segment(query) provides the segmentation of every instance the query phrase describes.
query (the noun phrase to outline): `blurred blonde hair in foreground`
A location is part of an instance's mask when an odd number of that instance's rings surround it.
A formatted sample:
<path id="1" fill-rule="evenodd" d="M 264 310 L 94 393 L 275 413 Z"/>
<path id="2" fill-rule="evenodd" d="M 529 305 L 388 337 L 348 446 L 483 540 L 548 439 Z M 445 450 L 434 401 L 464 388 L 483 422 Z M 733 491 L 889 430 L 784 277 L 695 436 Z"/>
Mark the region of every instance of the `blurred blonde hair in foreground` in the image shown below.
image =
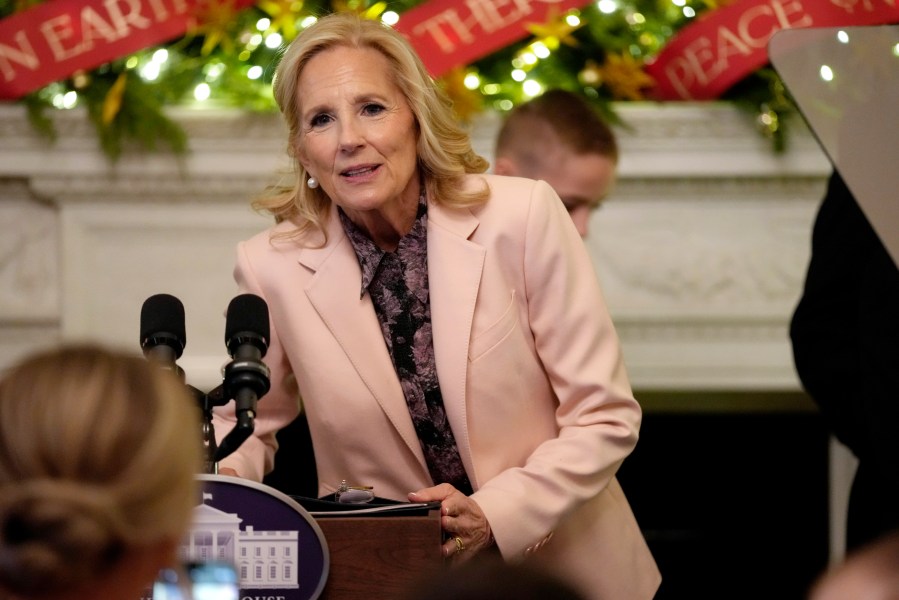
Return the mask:
<path id="1" fill-rule="evenodd" d="M 195 474 L 200 473 L 202 456 L 199 409 L 182 384 L 171 374 L 141 358 L 90 345 L 71 345 L 31 356 L 9 370 L 0 381 L 0 597 L 27 598 L 99 597 L 102 590 L 137 599 L 161 567 L 174 562 L 176 545 L 188 527 L 198 492 Z M 120 575 L 129 583 L 124 588 L 114 579 Z"/>
<path id="2" fill-rule="evenodd" d="M 827 571 L 814 585 L 809 596 L 810 600 L 899 600 L 899 531 L 885 536 L 850 553 L 843 563 Z"/>

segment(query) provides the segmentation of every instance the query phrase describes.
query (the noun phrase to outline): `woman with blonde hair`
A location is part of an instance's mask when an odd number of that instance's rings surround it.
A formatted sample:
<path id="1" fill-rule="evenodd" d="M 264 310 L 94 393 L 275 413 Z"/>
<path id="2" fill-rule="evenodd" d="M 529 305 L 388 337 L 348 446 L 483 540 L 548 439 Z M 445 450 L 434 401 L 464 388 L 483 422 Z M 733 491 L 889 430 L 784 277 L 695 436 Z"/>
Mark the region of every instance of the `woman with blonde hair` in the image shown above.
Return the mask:
<path id="1" fill-rule="evenodd" d="M 558 195 L 544 182 L 485 174 L 487 162 L 473 151 L 467 134 L 454 119 L 452 108 L 403 36 L 384 24 L 337 12 L 320 19 L 294 39 L 276 71 L 274 93 L 288 126 L 289 154 L 297 161 L 294 186 L 261 202 L 277 223 L 239 246 L 235 276 L 240 288 L 267 300 L 272 328 L 266 362 L 271 370 L 271 390 L 259 402 L 254 435 L 222 462 L 220 472 L 259 480 L 272 468 L 277 448 L 276 432 L 296 418 L 303 398 L 322 496 L 342 485 L 372 486 L 376 496 L 442 504 L 443 554 L 453 563 L 499 555 L 509 562 L 529 561 L 569 581 L 593 600 L 650 600 L 661 577 L 614 473 L 636 445 L 642 412 L 631 391 L 615 333 L 591 261 Z M 217 414 L 217 433 L 233 428 L 233 409 L 224 406 Z"/>
<path id="2" fill-rule="evenodd" d="M 19 600 L 139 599 L 162 569 L 176 562 L 176 548 L 189 524 L 192 508 L 199 501 L 195 475 L 201 471 L 200 411 L 177 378 L 142 359 L 91 345 L 71 345 L 31 356 L 9 370 L 0 381 L 0 598 Z"/>

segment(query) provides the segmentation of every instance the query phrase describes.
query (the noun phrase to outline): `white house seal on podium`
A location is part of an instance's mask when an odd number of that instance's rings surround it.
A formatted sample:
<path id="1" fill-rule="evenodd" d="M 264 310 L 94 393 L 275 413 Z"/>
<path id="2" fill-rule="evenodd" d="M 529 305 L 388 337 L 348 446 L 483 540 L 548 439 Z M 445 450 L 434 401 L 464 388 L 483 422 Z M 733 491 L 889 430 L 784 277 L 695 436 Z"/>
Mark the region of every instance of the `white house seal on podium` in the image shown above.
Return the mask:
<path id="1" fill-rule="evenodd" d="M 286 600 L 311 600 L 319 597 L 325 585 L 329 569 L 328 549 L 324 535 L 312 516 L 290 497 L 266 485 L 233 477 L 218 475 L 198 475 L 203 484 L 200 501 L 194 510 L 192 525 L 179 550 L 179 557 L 185 561 L 224 561 L 235 565 L 239 577 L 241 599 L 276 598 Z"/>

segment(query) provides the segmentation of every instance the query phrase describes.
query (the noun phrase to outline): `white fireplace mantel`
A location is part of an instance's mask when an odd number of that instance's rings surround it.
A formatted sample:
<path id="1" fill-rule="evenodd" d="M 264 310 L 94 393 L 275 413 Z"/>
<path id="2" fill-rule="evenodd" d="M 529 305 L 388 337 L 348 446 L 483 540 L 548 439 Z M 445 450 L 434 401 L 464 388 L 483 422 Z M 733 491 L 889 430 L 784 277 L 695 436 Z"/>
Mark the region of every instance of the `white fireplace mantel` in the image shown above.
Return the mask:
<path id="1" fill-rule="evenodd" d="M 54 114 L 60 139 L 51 144 L 33 132 L 20 105 L 0 106 L 0 367 L 29 350 L 63 339 L 96 339 L 137 351 L 140 308 L 147 296 L 165 292 L 179 297 L 185 303 L 188 345 L 180 364 L 197 386 L 213 387 L 227 358 L 223 342 L 225 307 L 236 291 L 231 276 L 235 243 L 266 226 L 268 221 L 248 209 L 249 199 L 286 167 L 284 130 L 279 117 L 231 111 L 179 110 L 171 114 L 188 132 L 190 151 L 180 159 L 167 152 L 128 152 L 114 165 L 99 150 L 93 128 L 80 110 Z M 796 122 L 787 152 L 778 155 L 755 128 L 751 117 L 727 104 L 622 104 L 617 109 L 628 127 L 619 127 L 622 157 L 618 184 L 607 203 L 594 215 L 588 242 L 621 338 L 634 387 L 649 390 L 797 390 L 786 329 L 804 278 L 812 222 L 830 165 L 805 127 Z M 499 116 L 487 113 L 471 125 L 475 149 L 490 159 Z"/>

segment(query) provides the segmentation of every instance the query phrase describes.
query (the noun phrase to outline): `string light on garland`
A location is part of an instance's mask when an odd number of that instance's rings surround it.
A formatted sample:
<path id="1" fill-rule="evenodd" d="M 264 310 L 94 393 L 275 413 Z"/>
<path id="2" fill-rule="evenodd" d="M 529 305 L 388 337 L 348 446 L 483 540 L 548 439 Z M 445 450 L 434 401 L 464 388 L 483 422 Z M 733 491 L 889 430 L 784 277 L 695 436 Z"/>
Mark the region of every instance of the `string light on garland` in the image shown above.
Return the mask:
<path id="1" fill-rule="evenodd" d="M 199 102 L 203 102 L 209 99 L 211 93 L 211 89 L 208 83 L 203 82 L 197 85 L 194 89 L 193 95 L 195 99 Z"/>
<path id="2" fill-rule="evenodd" d="M 599 65 L 593 59 L 588 59 L 585 64 L 583 69 L 578 74 L 578 79 L 582 85 L 595 88 L 600 86 L 602 83 L 602 71 Z"/>
<path id="3" fill-rule="evenodd" d="M 145 60 L 141 66 L 141 62 L 137 56 L 130 57 L 126 62 L 126 68 L 130 70 L 140 66 L 138 72 L 141 78 L 147 82 L 152 82 L 157 80 L 160 76 L 169 58 L 169 51 L 163 47 L 155 51 L 150 55 L 149 60 Z"/>
<path id="4" fill-rule="evenodd" d="M 78 100 L 77 92 L 73 91 L 69 91 L 67 92 L 60 92 L 53 95 L 52 100 L 53 106 L 58 109 L 71 109 L 77 106 Z"/>
<path id="5" fill-rule="evenodd" d="M 446 74 L 438 80 L 438 84 L 452 101 L 455 114 L 461 121 L 466 122 L 470 121 L 472 117 L 483 110 L 483 98 L 477 91 L 480 86 L 480 79 L 476 72 L 462 68 L 455 68 Z"/>
<path id="6" fill-rule="evenodd" d="M 596 4 L 597 9 L 601 12 L 605 14 L 611 14 L 618 10 L 618 4 L 613 0 L 599 0 Z"/>
<path id="7" fill-rule="evenodd" d="M 545 59 L 549 57 L 552 51 L 542 41 L 538 41 L 533 43 L 530 47 L 531 51 L 537 58 L 541 59 Z"/>
<path id="8" fill-rule="evenodd" d="M 537 96 L 542 93 L 544 88 L 537 80 L 528 79 L 523 82 L 522 86 L 522 90 L 525 96 L 532 98 Z"/>
<path id="9" fill-rule="evenodd" d="M 533 51 L 532 51 L 530 45 L 520 52 L 518 58 L 520 59 L 524 69 L 528 69 L 533 68 L 537 64 L 539 59 Z"/>

